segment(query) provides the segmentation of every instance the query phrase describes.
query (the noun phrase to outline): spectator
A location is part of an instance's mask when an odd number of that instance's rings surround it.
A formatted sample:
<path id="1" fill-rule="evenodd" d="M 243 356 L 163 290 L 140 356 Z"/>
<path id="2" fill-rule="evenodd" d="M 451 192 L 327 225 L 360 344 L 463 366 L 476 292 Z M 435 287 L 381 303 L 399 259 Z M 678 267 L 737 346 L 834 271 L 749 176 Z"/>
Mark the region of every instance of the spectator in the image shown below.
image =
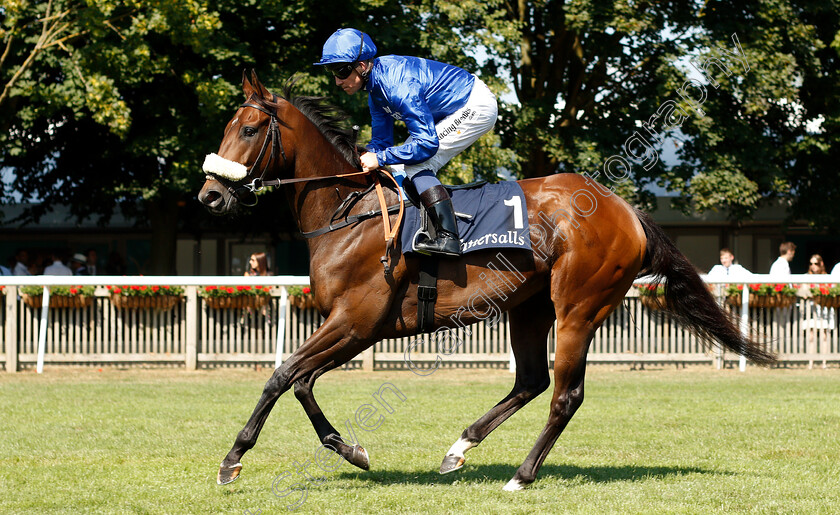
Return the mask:
<path id="1" fill-rule="evenodd" d="M 29 266 L 29 258 L 27 250 L 19 249 L 16 253 L 15 258 L 16 262 L 12 270 L 13 275 L 18 276 L 26 276 L 31 275 L 28 268 Z"/>
<path id="2" fill-rule="evenodd" d="M 53 263 L 44 268 L 43 275 L 73 276 L 73 271 L 62 262 L 62 261 L 60 252 L 53 252 L 49 255 Z"/>
<path id="3" fill-rule="evenodd" d="M 809 264 L 808 274 L 826 274 L 826 271 L 823 259 L 819 254 L 815 254 L 810 257 Z"/>
<path id="4" fill-rule="evenodd" d="M 264 252 L 250 254 L 248 269 L 244 274 L 244 276 L 269 276 L 267 257 Z M 240 320 L 240 325 L 244 326 L 247 322 L 246 317 L 252 319 L 254 318 L 254 310 L 251 308 L 247 308 L 247 314 L 244 310 Z M 270 325 L 272 322 L 271 317 L 268 311 L 268 306 L 263 306 L 259 311 Z"/>
<path id="5" fill-rule="evenodd" d="M 835 264 L 832 270 L 830 275 L 833 277 L 840 277 L 840 262 L 836 263 L 838 264 Z"/>
<path id="6" fill-rule="evenodd" d="M 266 254 L 262 252 L 251 254 L 249 261 L 249 267 L 244 274 L 244 276 L 265 276 L 270 275 L 268 271 L 268 266 Z"/>
<path id="7" fill-rule="evenodd" d="M 812 301 L 809 304 L 810 309 L 803 324 L 803 328 L 807 329 L 807 352 L 809 355 L 809 368 L 813 368 L 813 356 L 818 354 L 817 335 L 818 329 L 822 334 L 822 341 L 825 346 L 828 342 L 828 330 L 835 330 L 835 309 L 818 305 Z M 823 259 L 819 254 L 813 254 L 809 260 L 809 267 L 808 274 L 818 275 L 825 275 L 826 271 Z M 823 359 L 823 368 L 826 368 L 826 361 Z"/>
<path id="8" fill-rule="evenodd" d="M 110 253 L 107 265 L 106 266 L 106 271 L 107 275 L 125 275 L 127 269 L 124 260 L 117 250 Z"/>
<path id="9" fill-rule="evenodd" d="M 14 257 L 10 257 L 8 261 L 9 266 L 0 265 L 0 276 L 12 276 L 12 269 L 14 266 Z"/>
<path id="10" fill-rule="evenodd" d="M 95 249 L 90 248 L 86 250 L 86 256 L 87 260 L 86 263 L 87 275 L 93 276 L 97 274 L 97 261 L 98 257 Z"/>
<path id="11" fill-rule="evenodd" d="M 742 278 L 751 275 L 751 272 L 742 266 L 734 263 L 735 257 L 731 250 L 727 248 L 720 249 L 720 264 L 715 266 L 709 271 L 708 276 L 710 278 Z"/>
<path id="12" fill-rule="evenodd" d="M 769 272 L 769 275 L 790 275 L 791 273 L 789 264 L 792 260 L 794 258 L 796 246 L 794 243 L 786 241 L 780 245 L 780 256 L 772 265 Z"/>
<path id="13" fill-rule="evenodd" d="M 70 267 L 73 272 L 73 275 L 81 276 L 85 276 L 89 275 L 86 267 L 87 259 L 85 255 L 80 253 L 75 253 L 71 259 L 70 263 Z"/>

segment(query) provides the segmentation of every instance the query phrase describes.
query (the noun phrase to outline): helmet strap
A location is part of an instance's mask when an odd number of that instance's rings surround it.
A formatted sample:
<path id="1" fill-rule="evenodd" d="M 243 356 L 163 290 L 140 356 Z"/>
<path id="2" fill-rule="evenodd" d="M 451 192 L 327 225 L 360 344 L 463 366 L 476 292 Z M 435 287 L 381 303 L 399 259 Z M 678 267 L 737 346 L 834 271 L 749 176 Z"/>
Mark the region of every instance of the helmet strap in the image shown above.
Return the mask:
<path id="1" fill-rule="evenodd" d="M 359 66 L 361 63 L 365 63 L 365 70 L 361 73 L 357 68 L 357 72 L 361 78 L 364 86 L 367 82 L 372 68 L 372 63 L 370 59 L 365 61 L 359 61 Z"/>

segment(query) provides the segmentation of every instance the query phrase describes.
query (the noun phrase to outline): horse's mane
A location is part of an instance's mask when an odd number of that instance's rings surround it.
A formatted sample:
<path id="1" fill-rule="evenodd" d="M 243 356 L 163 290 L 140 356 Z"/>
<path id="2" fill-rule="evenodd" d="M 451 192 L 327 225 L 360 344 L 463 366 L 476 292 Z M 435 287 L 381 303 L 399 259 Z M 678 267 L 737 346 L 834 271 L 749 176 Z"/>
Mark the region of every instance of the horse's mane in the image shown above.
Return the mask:
<path id="1" fill-rule="evenodd" d="M 360 165 L 353 128 L 348 127 L 346 121 L 350 118 L 341 109 L 327 102 L 325 97 L 311 96 L 299 96 L 294 94 L 295 80 L 290 80 L 285 86 L 282 98 L 298 109 L 307 119 L 311 121 L 333 146 L 344 156 L 347 161 L 357 167 Z"/>

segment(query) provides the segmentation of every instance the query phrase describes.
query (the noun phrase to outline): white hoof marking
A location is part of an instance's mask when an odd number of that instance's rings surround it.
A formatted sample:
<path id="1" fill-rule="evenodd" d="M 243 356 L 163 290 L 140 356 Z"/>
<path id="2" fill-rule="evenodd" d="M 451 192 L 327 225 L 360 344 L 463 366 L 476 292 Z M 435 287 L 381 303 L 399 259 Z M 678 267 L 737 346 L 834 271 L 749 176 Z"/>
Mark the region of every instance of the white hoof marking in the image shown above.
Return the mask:
<path id="1" fill-rule="evenodd" d="M 455 456 L 461 458 L 465 458 L 465 452 L 470 449 L 478 445 L 462 438 L 453 444 L 453 445 L 447 453 L 448 456 Z"/>
<path id="2" fill-rule="evenodd" d="M 517 491 L 522 490 L 524 489 L 524 485 L 522 485 L 519 481 L 515 479 L 511 479 L 503 488 L 504 491 Z"/>

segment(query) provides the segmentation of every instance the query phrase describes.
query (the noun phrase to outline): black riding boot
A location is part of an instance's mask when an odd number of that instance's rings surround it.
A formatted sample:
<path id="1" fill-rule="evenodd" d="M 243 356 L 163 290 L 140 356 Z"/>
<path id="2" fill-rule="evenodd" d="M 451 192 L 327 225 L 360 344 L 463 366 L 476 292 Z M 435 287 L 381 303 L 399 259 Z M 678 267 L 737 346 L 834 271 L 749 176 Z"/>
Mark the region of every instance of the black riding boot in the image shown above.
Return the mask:
<path id="1" fill-rule="evenodd" d="M 420 198 L 428 213 L 434 227 L 434 239 L 424 239 L 414 244 L 417 251 L 456 257 L 461 256 L 461 248 L 455 212 L 449 195 L 446 189 L 441 185 L 432 187 L 421 194 Z"/>

